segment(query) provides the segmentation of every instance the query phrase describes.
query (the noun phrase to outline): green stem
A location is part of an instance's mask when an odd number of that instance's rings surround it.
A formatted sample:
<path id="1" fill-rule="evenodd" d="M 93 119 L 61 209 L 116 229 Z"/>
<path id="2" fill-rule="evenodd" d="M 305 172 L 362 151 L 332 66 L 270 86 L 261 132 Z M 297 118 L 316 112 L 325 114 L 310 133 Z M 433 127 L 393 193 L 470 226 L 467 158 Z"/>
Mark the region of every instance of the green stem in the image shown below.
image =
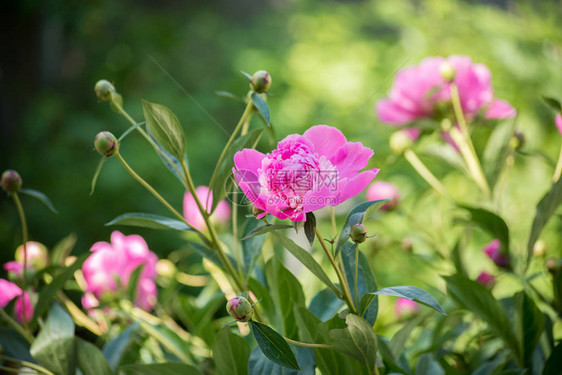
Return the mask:
<path id="1" fill-rule="evenodd" d="M 558 159 L 556 166 L 555 171 L 553 175 L 552 182 L 555 183 L 559 180 L 562 174 L 562 146 L 561 146 Z"/>
<path id="2" fill-rule="evenodd" d="M 43 367 L 36 364 L 25 361 L 19 360 L 0 354 L 0 358 L 16 364 L 20 366 L 21 367 L 27 367 L 35 370 L 47 375 L 55 375 L 54 373 Z"/>
<path id="3" fill-rule="evenodd" d="M 239 242 L 238 241 L 238 225 L 237 214 L 238 216 L 237 209 L 237 198 L 235 194 L 233 194 L 232 215 L 232 228 L 234 241 L 233 244 L 234 248 L 234 252 L 236 259 L 237 264 L 238 272 L 241 278 L 244 279 L 244 275 L 242 267 L 242 254 Z M 233 191 L 235 188 L 233 186 Z"/>
<path id="4" fill-rule="evenodd" d="M 330 345 L 324 344 L 306 343 L 290 339 L 291 338 L 284 337 L 285 341 L 292 344 L 299 346 L 313 348 L 333 349 L 334 348 Z"/>
<path id="5" fill-rule="evenodd" d="M 22 296 L 21 294 L 22 301 L 21 305 L 22 307 L 22 322 L 24 329 L 27 329 L 26 312 L 25 293 L 27 289 L 27 260 L 28 262 L 27 253 L 28 229 L 24 209 L 17 192 L 13 192 L 12 195 L 20 218 L 22 230 L 23 252 L 24 252 L 23 267 L 22 276 L 23 274 L 22 289 Z"/>
<path id="6" fill-rule="evenodd" d="M 345 301 L 352 312 L 357 313 L 357 309 L 354 304 L 351 298 L 348 284 L 340 269 L 331 253 L 323 239 L 322 236 L 317 227 L 316 230 L 316 237 L 328 258 L 334 269 L 335 270 L 340 283 L 341 289 L 341 296 L 337 296 Z"/>
<path id="7" fill-rule="evenodd" d="M 404 153 L 404 156 L 416 171 L 430 186 L 440 194 L 444 196 L 448 195 L 446 188 L 440 182 L 411 149 L 407 149 Z"/>
<path id="8" fill-rule="evenodd" d="M 34 339 L 32 335 L 28 332 L 25 329 L 6 313 L 4 309 L 2 309 L 4 308 L 0 309 L 0 318 L 2 318 L 9 325 L 13 328 L 23 337 L 31 344 L 33 343 Z"/>
<path id="9" fill-rule="evenodd" d="M 452 83 L 450 85 L 451 99 L 456 119 L 460 129 L 460 137 L 452 134 L 457 132 L 456 128 L 452 127 L 450 131 L 451 136 L 459 148 L 470 172 L 473 178 L 488 198 L 492 195 L 487 181 L 484 174 L 473 144 L 470 135 L 461 105 L 459 93 L 456 84 Z"/>
<path id="10" fill-rule="evenodd" d="M 337 235 L 336 219 L 334 206 L 330 206 L 330 211 L 332 230 L 332 234 L 334 238 L 335 239 Z"/>
<path id="11" fill-rule="evenodd" d="M 359 249 L 357 244 L 355 244 L 355 265 L 354 284 L 354 290 L 355 302 L 358 309 L 360 309 L 359 299 L 357 290 L 358 270 L 358 259 Z"/>

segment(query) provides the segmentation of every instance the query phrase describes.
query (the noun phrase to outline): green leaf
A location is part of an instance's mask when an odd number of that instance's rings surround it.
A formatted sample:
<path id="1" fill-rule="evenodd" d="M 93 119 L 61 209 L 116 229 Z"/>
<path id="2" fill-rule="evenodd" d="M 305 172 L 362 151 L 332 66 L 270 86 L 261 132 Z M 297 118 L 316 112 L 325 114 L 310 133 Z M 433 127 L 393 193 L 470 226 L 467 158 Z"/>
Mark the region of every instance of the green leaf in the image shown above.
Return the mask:
<path id="1" fill-rule="evenodd" d="M 266 317 L 268 321 L 273 322 L 276 320 L 278 310 L 274 303 L 270 293 L 269 289 L 262 285 L 260 282 L 253 278 L 250 278 L 248 282 L 248 288 L 256 297 L 259 302 L 259 306 L 263 307 L 264 312 Z"/>
<path id="2" fill-rule="evenodd" d="M 108 158 L 104 156 L 102 156 L 97 166 L 91 182 L 91 189 L 89 194 L 90 196 L 94 194 L 95 189 L 97 181 L 98 178 L 101 172 L 103 166 L 105 162 Z"/>
<path id="3" fill-rule="evenodd" d="M 425 353 L 420 356 L 417 363 L 415 373 L 417 375 L 445 375 L 445 372 L 439 363 L 433 357 L 432 353 Z"/>
<path id="4" fill-rule="evenodd" d="M 344 243 L 349 240 L 350 232 L 351 227 L 356 224 L 361 223 L 365 221 L 375 212 L 379 209 L 385 204 L 391 200 L 389 198 L 384 200 L 370 201 L 361 203 L 355 206 L 349 213 L 346 219 L 342 230 L 339 236 L 335 251 L 336 255 L 339 253 Z"/>
<path id="5" fill-rule="evenodd" d="M 119 225 L 133 226 L 161 230 L 193 231 L 192 228 L 182 221 L 158 215 L 146 213 L 127 213 L 119 216 L 104 225 L 106 226 Z"/>
<path id="6" fill-rule="evenodd" d="M 135 301 L 135 300 L 137 296 L 137 285 L 142 271 L 144 267 L 144 263 L 134 269 L 129 278 L 129 279 L 125 294 L 130 301 Z"/>
<path id="7" fill-rule="evenodd" d="M 148 126 L 146 128 L 146 132 L 149 138 L 153 140 L 160 151 L 161 152 L 157 152 L 158 156 L 166 167 L 182 184 L 186 189 L 186 183 L 183 175 L 181 162 L 178 158 L 169 152 L 157 142 L 155 138 L 152 135 Z M 188 164 L 187 157 L 184 153 L 183 158 L 182 158 L 186 165 Z"/>
<path id="8" fill-rule="evenodd" d="M 58 242 L 53 248 L 50 252 L 50 258 L 51 264 L 64 264 L 64 261 L 72 251 L 75 245 L 77 240 L 77 236 L 73 233 L 72 233 Z"/>
<path id="9" fill-rule="evenodd" d="M 266 236 L 262 235 L 256 235 L 242 241 L 242 249 L 244 262 L 243 265 L 243 271 L 245 276 L 247 277 L 251 274 L 254 269 L 257 260 L 262 251 L 262 249 L 265 243 Z M 248 233 L 254 229 L 260 226 L 260 221 L 252 217 L 247 220 L 244 224 L 243 233 Z"/>
<path id="10" fill-rule="evenodd" d="M 370 373 L 373 372 L 376 365 L 377 341 L 376 335 L 371 325 L 361 317 L 351 313 L 346 316 L 347 328 L 341 329 L 333 329 L 329 332 L 334 349 L 351 357 L 363 364 L 368 368 Z"/>
<path id="11" fill-rule="evenodd" d="M 544 316 L 529 296 L 523 292 L 518 292 L 513 298 L 516 308 L 516 312 L 520 342 L 522 344 L 521 348 L 525 367 L 529 368 L 532 367 L 533 357 L 536 347 L 543 332 L 545 325 Z"/>
<path id="12" fill-rule="evenodd" d="M 149 335 L 158 341 L 167 351 L 171 353 L 184 363 L 193 363 L 188 353 L 190 353 L 189 347 L 189 343 L 182 339 L 176 332 L 172 330 L 164 324 L 151 324 L 144 320 L 136 319 L 142 329 Z"/>
<path id="13" fill-rule="evenodd" d="M 202 375 L 202 373 L 196 368 L 190 365 L 172 362 L 167 363 L 151 364 L 136 364 L 118 367 L 120 371 L 126 374 L 145 375 L 179 375 L 177 374 L 186 375 Z"/>
<path id="14" fill-rule="evenodd" d="M 455 246 L 452 251 L 451 254 L 452 261 L 458 274 L 463 274 L 461 275 L 467 276 L 468 275 L 463 263 L 461 253 L 461 241 L 460 239 L 456 242 Z"/>
<path id="15" fill-rule="evenodd" d="M 274 330 L 266 325 L 255 321 L 250 321 L 253 333 L 257 343 L 265 356 L 273 362 L 281 366 L 282 366 L 294 369 L 300 369 L 300 368 L 293 352 L 290 347 L 282 336 Z"/>
<path id="16" fill-rule="evenodd" d="M 101 351 L 94 345 L 77 337 L 76 336 L 77 352 L 77 360 L 79 369 L 82 371 L 83 375 L 111 375 L 113 373 Z"/>
<path id="17" fill-rule="evenodd" d="M 102 350 L 104 356 L 112 371 L 116 371 L 117 368 L 125 351 L 130 344 L 132 338 L 134 333 L 138 330 L 139 326 L 136 322 L 128 327 L 116 337 L 110 341 L 105 344 Z"/>
<path id="18" fill-rule="evenodd" d="M 384 288 L 370 294 L 382 295 L 386 295 L 404 298 L 417 302 L 432 308 L 437 311 L 444 315 L 446 315 L 439 304 L 432 295 L 420 288 L 412 286 L 398 286 L 392 287 Z"/>
<path id="19" fill-rule="evenodd" d="M 292 225 L 282 224 L 268 224 L 266 225 L 262 225 L 254 227 L 254 228 L 247 233 L 246 234 L 242 239 L 243 241 L 259 235 L 265 234 L 265 233 L 278 230 L 281 229 L 287 229 L 292 228 Z"/>
<path id="20" fill-rule="evenodd" d="M 336 294 L 340 293 L 338 289 L 331 281 L 328 276 L 320 265 L 313 257 L 311 254 L 299 246 L 285 235 L 277 232 L 272 232 L 277 241 L 291 253 L 298 260 L 321 281 Z"/>
<path id="21" fill-rule="evenodd" d="M 257 345 L 251 352 L 248 364 L 248 370 L 250 375 L 315 375 L 315 368 L 314 353 L 312 349 L 298 346 L 294 346 L 294 349 L 297 360 L 297 362 L 302 364 L 301 370 L 298 370 L 281 366 L 274 363 L 266 357 Z"/>
<path id="22" fill-rule="evenodd" d="M 316 218 L 313 212 L 308 212 L 310 213 L 306 213 L 306 220 L 304 226 L 305 234 L 311 246 L 313 245 L 315 237 L 315 232 L 317 223 Z"/>
<path id="23" fill-rule="evenodd" d="M 550 106 L 554 111 L 558 113 L 562 112 L 562 105 L 558 99 L 552 97 L 546 96 L 543 95 L 542 98 L 548 106 Z"/>
<path id="24" fill-rule="evenodd" d="M 336 313 L 345 303 L 335 295 L 332 290 L 326 288 L 318 292 L 312 299 L 310 303 L 308 308 L 310 312 L 320 319 L 321 321 L 325 321 L 333 317 Z"/>
<path id="25" fill-rule="evenodd" d="M 16 330 L 11 327 L 5 326 L 0 326 L 0 347 L 3 353 L 7 356 L 18 360 L 30 362 L 34 363 L 35 361 L 32 357 L 30 353 L 30 345 Z"/>
<path id="26" fill-rule="evenodd" d="M 395 333 L 390 342 L 389 348 L 394 358 L 399 358 L 403 351 L 406 343 L 412 332 L 415 327 L 419 326 L 422 320 L 423 320 L 423 316 L 419 316 L 414 319 L 409 320 L 404 325 L 399 331 Z"/>
<path id="27" fill-rule="evenodd" d="M 270 111 L 268 106 L 264 99 L 257 93 L 252 91 L 251 96 L 251 100 L 261 116 L 268 126 L 271 126 L 270 121 Z"/>
<path id="28" fill-rule="evenodd" d="M 36 361 L 49 370 L 57 374 L 73 374 L 76 367 L 76 347 L 74 337 L 75 324 L 69 314 L 58 304 L 54 303 L 49 311 L 47 320 L 30 348 L 30 352 Z"/>
<path id="29" fill-rule="evenodd" d="M 215 94 L 218 96 L 229 98 L 240 102 L 244 102 L 244 100 L 240 97 L 230 92 L 224 91 L 215 91 Z"/>
<path id="30" fill-rule="evenodd" d="M 189 241 L 187 245 L 191 249 L 193 250 L 201 256 L 211 261 L 219 267 L 224 269 L 224 266 L 219 257 L 215 251 L 201 244 L 194 242 Z M 236 267 L 237 263 L 235 259 L 231 255 L 227 254 L 227 256 L 231 263 Z"/>
<path id="31" fill-rule="evenodd" d="M 248 344 L 244 339 L 230 331 L 230 329 L 225 327 L 218 334 L 215 342 L 213 346 L 213 357 L 218 375 L 244 375 L 248 373 L 248 361 L 250 354 L 250 348 Z"/>
<path id="32" fill-rule="evenodd" d="M 211 213 L 213 212 L 219 203 L 224 197 L 227 191 L 230 191 L 233 181 L 232 176 L 234 165 L 234 155 L 243 149 L 248 148 L 255 148 L 263 133 L 263 129 L 254 129 L 236 139 L 226 151 L 225 155 L 220 165 L 217 164 L 213 173 L 214 178 L 212 180 L 210 184 L 210 189 L 213 194 L 213 200 L 211 208 Z"/>
<path id="33" fill-rule="evenodd" d="M 20 189 L 20 193 L 33 197 L 37 199 L 50 209 L 53 213 L 58 214 L 58 211 L 57 211 L 52 203 L 46 195 L 36 190 L 23 188 L 25 189 Z"/>
<path id="34" fill-rule="evenodd" d="M 554 184 L 551 189 L 540 201 L 536 207 L 536 214 L 532 225 L 527 247 L 527 267 L 530 263 L 530 261 L 533 254 L 533 247 L 540 235 L 544 227 L 552 215 L 562 203 L 562 177 Z"/>
<path id="35" fill-rule="evenodd" d="M 500 240 L 500 251 L 508 256 L 510 247 L 509 238 L 509 230 L 507 225 L 501 217 L 487 210 L 465 205 L 460 205 L 458 206 L 468 211 L 471 215 L 471 220 L 492 236 Z"/>
<path id="36" fill-rule="evenodd" d="M 76 270 L 82 267 L 82 265 L 91 253 L 84 254 L 77 258 L 73 264 L 67 267 L 59 274 L 54 277 L 53 281 L 44 288 L 40 292 L 37 304 L 35 307 L 33 319 L 31 324 L 34 326 L 38 319 L 43 313 L 54 299 L 57 292 L 62 289 L 67 281 L 73 277 Z"/>
<path id="37" fill-rule="evenodd" d="M 176 116 L 165 106 L 142 100 L 143 110 L 147 126 L 151 134 L 159 145 L 179 160 L 183 160 L 185 153 L 185 137 L 181 126 Z"/>
<path id="38" fill-rule="evenodd" d="M 545 364 L 542 375 L 559 375 L 562 367 L 562 341 L 560 341 L 552 351 L 548 359 Z"/>
<path id="39" fill-rule="evenodd" d="M 484 286 L 461 275 L 453 275 L 444 278 L 447 283 L 447 287 L 448 295 L 452 297 L 459 305 L 466 308 L 488 324 L 493 332 L 499 337 L 503 339 L 506 345 L 512 352 L 516 359 L 520 362 L 521 357 L 520 346 L 512 328 L 512 325 L 505 311 L 501 305 Z"/>
<path id="40" fill-rule="evenodd" d="M 488 181 L 491 188 L 493 188 L 497 181 L 505 164 L 507 158 L 510 152 L 510 141 L 513 135 L 514 129 L 514 121 L 506 121 L 495 126 L 493 131 L 489 138 L 483 154 L 482 166 L 483 165 L 486 178 Z"/>

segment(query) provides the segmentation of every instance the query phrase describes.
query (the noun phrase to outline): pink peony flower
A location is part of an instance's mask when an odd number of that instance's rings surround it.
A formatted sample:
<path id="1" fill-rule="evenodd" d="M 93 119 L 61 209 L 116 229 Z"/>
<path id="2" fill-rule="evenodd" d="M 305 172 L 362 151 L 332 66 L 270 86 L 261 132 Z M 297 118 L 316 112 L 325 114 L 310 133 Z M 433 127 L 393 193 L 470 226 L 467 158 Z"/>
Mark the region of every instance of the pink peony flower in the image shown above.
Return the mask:
<path id="1" fill-rule="evenodd" d="M 155 285 L 153 289 L 145 287 L 146 281 L 154 283 L 156 275 L 156 264 L 158 260 L 157 256 L 149 250 L 147 244 L 141 236 L 137 235 L 124 236 L 121 232 L 115 231 L 111 235 L 111 243 L 103 242 L 97 242 L 90 249 L 93 253 L 83 264 L 82 270 L 87 286 L 86 292 L 91 293 L 98 300 L 103 299 L 104 295 L 111 295 L 116 292 L 122 292 L 126 290 L 130 277 L 134 270 L 143 265 L 137 285 L 137 299 L 150 300 L 152 304 L 144 303 L 136 305 L 150 311 L 156 300 L 157 291 Z M 83 304 L 85 308 L 95 304 L 90 296 L 83 298 Z M 151 295 L 143 296 L 144 292 Z"/>
<path id="2" fill-rule="evenodd" d="M 28 292 L 24 292 L 22 297 L 22 290 L 15 284 L 4 279 L 0 279 L 0 308 L 3 308 L 7 305 L 15 298 L 17 298 L 14 307 L 14 311 L 16 318 L 20 323 L 24 321 L 23 310 L 22 304 L 25 303 L 25 321 L 28 322 L 32 319 L 34 310 L 31 301 L 30 297 Z"/>
<path id="3" fill-rule="evenodd" d="M 394 310 L 395 316 L 399 318 L 403 316 L 413 315 L 418 313 L 419 309 L 419 305 L 415 302 L 411 300 L 404 298 L 398 298 L 395 303 Z"/>
<path id="4" fill-rule="evenodd" d="M 293 221 L 305 221 L 307 213 L 329 205 L 334 206 L 360 193 L 378 173 L 378 169 L 369 169 L 363 172 L 358 172 L 365 167 L 373 154 L 372 150 L 357 142 L 348 142 L 343 134 L 336 128 L 324 125 L 317 125 L 307 130 L 303 135 L 293 134 L 280 141 L 276 149 L 265 155 L 253 149 L 244 149 L 234 155 L 235 166 L 234 173 L 236 180 L 246 196 L 256 208 L 263 211 L 258 217 L 259 219 L 269 213 L 281 219 L 289 219 Z"/>
<path id="5" fill-rule="evenodd" d="M 487 287 L 491 288 L 495 283 L 495 276 L 485 271 L 482 271 L 478 276 L 476 280 L 479 283 L 486 287 Z"/>
<path id="6" fill-rule="evenodd" d="M 370 201 L 393 198 L 392 200 L 381 207 L 381 210 L 389 211 L 393 209 L 398 205 L 400 196 L 398 188 L 394 185 L 388 182 L 382 181 L 378 181 L 371 184 L 367 189 L 367 199 Z"/>
<path id="7" fill-rule="evenodd" d="M 516 114 L 516 110 L 504 100 L 494 99 L 490 80 L 491 76 L 487 67 L 481 64 L 474 64 L 469 57 L 453 55 L 446 59 L 442 57 L 430 57 L 423 60 L 416 66 L 409 67 L 399 72 L 387 99 L 380 100 L 376 105 L 376 111 L 379 118 L 382 122 L 392 125 L 402 125 L 425 118 L 433 118 L 437 114 L 440 103 L 450 101 L 450 93 L 449 84 L 442 76 L 438 68 L 445 62 L 451 63 L 455 70 L 455 76 L 454 81 L 458 88 L 461 106 L 466 117 L 471 119 L 484 109 L 484 117 L 491 119 L 502 119 L 513 118 Z"/>
<path id="8" fill-rule="evenodd" d="M 499 239 L 495 239 L 486 245 L 483 250 L 486 255 L 499 267 L 508 267 L 510 262 L 509 257 L 504 254 L 500 251 L 500 243 Z"/>
<path id="9" fill-rule="evenodd" d="M 562 134 L 562 113 L 560 113 L 556 115 L 555 119 L 555 123 L 560 134 Z"/>
<path id="10" fill-rule="evenodd" d="M 19 277 L 23 272 L 24 265 L 23 264 L 16 261 L 10 261 L 6 263 L 5 263 L 3 267 L 7 271 L 9 276 L 12 277 Z M 29 270 L 32 267 L 28 267 Z"/>
<path id="11" fill-rule="evenodd" d="M 202 231 L 206 229 L 205 221 L 199 210 L 194 198 L 191 193 L 186 192 L 184 196 L 183 205 L 183 213 L 186 220 L 189 224 L 200 231 Z M 230 219 L 231 213 L 231 209 L 226 200 L 222 200 L 217 206 L 211 217 L 212 220 L 218 223 L 225 223 Z M 207 208 L 207 212 L 210 212 L 213 200 L 213 194 L 207 186 L 200 186 L 196 188 L 196 194 L 203 206 Z M 208 198 L 210 192 L 211 196 Z"/>

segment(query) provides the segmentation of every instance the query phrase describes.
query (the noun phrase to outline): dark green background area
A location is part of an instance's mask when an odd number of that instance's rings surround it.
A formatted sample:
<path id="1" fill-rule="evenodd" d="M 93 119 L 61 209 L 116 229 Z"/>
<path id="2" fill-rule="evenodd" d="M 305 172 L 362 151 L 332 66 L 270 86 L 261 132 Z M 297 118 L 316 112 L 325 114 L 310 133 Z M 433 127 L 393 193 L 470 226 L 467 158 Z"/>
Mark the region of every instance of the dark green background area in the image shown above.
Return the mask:
<path id="1" fill-rule="evenodd" d="M 231 132 L 243 110 L 243 104 L 214 95 L 217 89 L 244 95 L 248 89 L 247 79 L 239 73 L 267 69 L 274 78 L 269 102 L 278 139 L 316 124 L 339 126 L 351 141 L 360 141 L 376 151 L 371 166 L 384 167 L 379 178 L 411 176 L 412 192 L 427 187 L 403 161 L 389 163 L 388 137 L 392 129 L 381 124 L 373 113 L 374 103 L 389 90 L 394 72 L 402 66 L 416 64 L 426 56 L 465 54 L 490 68 L 496 95 L 511 102 L 519 111 L 518 126 L 527 136 L 527 149 L 540 149 L 554 160 L 561 140 L 553 124 L 553 113 L 539 100 L 542 93 L 562 97 L 562 3 L 558 1 L 277 1 L 41 1 L 21 1 L 3 5 L 0 64 L 0 169 L 18 169 L 26 186 L 46 193 L 61 213 L 53 215 L 37 201 L 23 197 L 32 238 L 51 246 L 71 232 L 78 234 L 78 251 L 86 251 L 94 241 L 107 240 L 112 229 L 102 225 L 123 212 L 166 213 L 152 197 L 126 173 L 116 160 L 109 160 L 100 177 L 95 195 L 89 196 L 90 181 L 100 157 L 93 149 L 93 137 L 103 129 L 119 135 L 129 126 L 126 120 L 98 101 L 92 90 L 97 79 L 111 80 L 125 99 L 125 108 L 140 122 L 142 114 L 140 98 L 166 105 L 178 115 L 187 136 L 187 152 L 196 185 L 206 184 L 227 137 L 220 128 Z M 127 161 L 180 210 L 183 188 L 162 166 L 160 160 L 138 134 L 130 135 L 120 149 Z M 0 196 L 0 263 L 11 259 L 14 248 L 21 242 L 19 222 L 13 202 L 2 192 Z M 154 250 L 164 255 L 182 243 L 177 235 L 120 227 L 124 233 L 142 233 Z M 546 191 L 543 185 L 529 183 L 533 177 L 526 177 L 530 196 L 534 199 Z M 168 78 L 164 69 L 191 95 L 204 111 Z M 535 165 L 523 160 L 526 170 L 533 170 Z M 434 164 L 438 176 L 444 166 Z M 260 149 L 269 151 L 266 141 Z M 256 119 L 252 126 L 263 126 Z"/>

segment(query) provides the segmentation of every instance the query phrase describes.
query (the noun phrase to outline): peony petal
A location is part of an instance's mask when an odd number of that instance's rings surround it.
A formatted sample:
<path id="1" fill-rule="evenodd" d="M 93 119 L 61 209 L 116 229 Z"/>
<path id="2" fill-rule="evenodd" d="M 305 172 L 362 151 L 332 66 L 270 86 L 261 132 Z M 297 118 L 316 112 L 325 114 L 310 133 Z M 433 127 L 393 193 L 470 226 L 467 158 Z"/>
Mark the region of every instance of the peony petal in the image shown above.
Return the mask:
<path id="1" fill-rule="evenodd" d="M 507 119 L 515 117 L 517 113 L 515 109 L 506 101 L 498 99 L 494 99 L 492 103 L 487 109 L 485 113 L 485 117 L 489 119 Z"/>
<path id="2" fill-rule="evenodd" d="M 338 198 L 338 204 L 339 204 L 352 197 L 362 192 L 367 186 L 376 176 L 380 170 L 376 168 L 359 173 L 353 177 L 346 181 L 342 181 L 343 187 Z"/>
<path id="3" fill-rule="evenodd" d="M 356 172 L 366 167 L 370 158 L 373 156 L 374 152 L 369 148 L 365 147 L 359 142 L 348 142 L 337 150 L 330 159 L 330 162 L 337 168 L 338 178 L 343 178 L 351 176 Z"/>
<path id="4" fill-rule="evenodd" d="M 338 148 L 346 144 L 347 140 L 343 134 L 339 129 L 325 125 L 317 125 L 308 129 L 303 135 L 314 147 L 314 152 L 320 155 L 324 155 L 329 158 Z"/>
<path id="5" fill-rule="evenodd" d="M 562 114 L 557 114 L 555 118 L 555 123 L 560 134 L 562 134 Z"/>
<path id="6" fill-rule="evenodd" d="M 234 154 L 234 159 L 235 169 L 240 171 L 247 170 L 252 172 L 257 175 L 258 170 L 261 166 L 262 161 L 265 156 L 264 154 L 256 150 L 252 149 L 244 149 Z"/>
<path id="7" fill-rule="evenodd" d="M 4 308 L 10 301 L 16 297 L 21 295 L 21 290 L 16 284 L 4 279 L 0 279 L 0 308 Z"/>
<path id="8" fill-rule="evenodd" d="M 400 104 L 388 99 L 384 99 L 377 102 L 376 107 L 376 112 L 379 120 L 388 124 L 397 126 L 406 124 L 411 122 L 423 116 L 417 114 L 405 109 Z"/>

